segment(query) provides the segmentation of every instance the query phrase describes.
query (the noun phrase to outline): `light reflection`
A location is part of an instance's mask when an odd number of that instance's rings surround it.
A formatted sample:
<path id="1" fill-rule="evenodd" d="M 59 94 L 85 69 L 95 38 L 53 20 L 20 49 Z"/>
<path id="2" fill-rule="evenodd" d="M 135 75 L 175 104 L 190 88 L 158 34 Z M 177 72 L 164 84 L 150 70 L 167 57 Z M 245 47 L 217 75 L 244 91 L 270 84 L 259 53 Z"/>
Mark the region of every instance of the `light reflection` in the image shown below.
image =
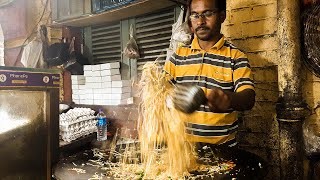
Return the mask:
<path id="1" fill-rule="evenodd" d="M 0 134 L 1 134 L 8 131 L 15 129 L 21 126 L 23 126 L 29 123 L 29 121 L 24 119 L 12 119 L 12 117 L 10 117 L 8 113 L 2 110 L 0 110 Z"/>

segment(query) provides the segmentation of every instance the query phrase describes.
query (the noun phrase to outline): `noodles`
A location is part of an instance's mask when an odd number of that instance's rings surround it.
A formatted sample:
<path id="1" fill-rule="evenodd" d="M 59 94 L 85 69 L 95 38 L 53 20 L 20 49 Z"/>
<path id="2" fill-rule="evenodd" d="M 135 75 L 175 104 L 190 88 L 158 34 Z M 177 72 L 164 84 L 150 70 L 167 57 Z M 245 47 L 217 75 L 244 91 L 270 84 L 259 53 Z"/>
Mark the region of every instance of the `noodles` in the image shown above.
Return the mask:
<path id="1" fill-rule="evenodd" d="M 207 177 L 213 177 L 215 173 L 226 170 L 231 167 L 235 166 L 231 163 L 224 163 L 223 166 L 198 165 L 196 161 L 198 158 L 194 146 L 186 137 L 184 122 L 186 115 L 172 108 L 168 108 L 166 100 L 173 92 L 174 85 L 167 81 L 165 75 L 161 71 L 160 65 L 156 63 L 147 63 L 144 67 L 140 83 L 141 91 L 141 103 L 139 107 L 139 117 L 137 125 L 139 140 L 139 144 L 135 143 L 130 143 L 117 145 L 118 130 L 111 145 L 111 151 L 109 157 L 109 161 L 105 162 L 104 169 L 116 179 L 153 179 L 157 180 L 170 179 L 195 179 L 200 176 L 196 175 L 192 175 L 188 172 L 196 171 L 205 173 Z M 95 154 L 99 157 L 97 151 Z M 114 158 L 117 160 L 113 163 Z"/>
<path id="2" fill-rule="evenodd" d="M 85 174 L 86 172 L 86 170 L 79 168 L 72 168 L 67 170 L 72 171 L 78 172 L 76 173 L 78 174 Z"/>
<path id="3" fill-rule="evenodd" d="M 195 155 L 192 144 L 186 140 L 184 121 L 185 115 L 174 109 L 169 109 L 167 106 L 166 100 L 173 91 L 173 86 L 165 77 L 161 70 L 160 66 L 156 63 L 148 63 L 144 66 L 140 84 L 141 88 L 141 98 L 142 100 L 140 108 L 140 116 L 138 122 L 139 140 L 141 144 L 141 155 L 142 161 L 145 171 L 145 178 L 155 179 L 159 178 L 159 174 L 163 173 L 165 176 L 173 178 L 183 177 L 189 175 L 188 170 L 191 166 L 195 164 Z"/>

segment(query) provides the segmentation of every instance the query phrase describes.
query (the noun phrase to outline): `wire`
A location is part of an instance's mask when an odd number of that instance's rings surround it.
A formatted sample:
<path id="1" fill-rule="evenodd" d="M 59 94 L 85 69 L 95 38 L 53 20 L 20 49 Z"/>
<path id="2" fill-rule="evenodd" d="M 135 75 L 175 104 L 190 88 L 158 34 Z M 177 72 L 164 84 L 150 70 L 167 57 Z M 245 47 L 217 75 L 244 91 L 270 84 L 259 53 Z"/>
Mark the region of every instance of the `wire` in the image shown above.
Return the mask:
<path id="1" fill-rule="evenodd" d="M 46 2 L 40 18 L 36 25 L 34 27 L 29 35 L 24 41 L 21 46 L 21 48 L 14 64 L 14 66 L 16 66 L 18 62 L 19 58 L 21 55 L 23 51 L 23 47 L 25 43 L 29 40 L 36 31 L 35 31 L 43 18 L 48 5 L 49 0 L 46 0 Z"/>

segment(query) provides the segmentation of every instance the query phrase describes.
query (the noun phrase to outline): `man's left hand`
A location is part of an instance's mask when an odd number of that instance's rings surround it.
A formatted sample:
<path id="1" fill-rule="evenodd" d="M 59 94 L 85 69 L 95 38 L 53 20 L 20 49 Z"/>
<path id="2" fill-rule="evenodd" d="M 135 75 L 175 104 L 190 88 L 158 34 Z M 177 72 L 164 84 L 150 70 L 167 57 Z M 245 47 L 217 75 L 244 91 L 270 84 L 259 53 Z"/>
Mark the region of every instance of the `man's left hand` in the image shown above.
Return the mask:
<path id="1" fill-rule="evenodd" d="M 224 112 L 231 108 L 231 91 L 230 93 L 222 90 L 223 89 L 217 88 L 213 88 L 210 93 L 207 97 L 208 101 L 208 105 L 211 111 L 216 112 Z"/>
<path id="2" fill-rule="evenodd" d="M 207 97 L 208 101 L 208 105 L 211 111 L 216 112 L 226 112 L 229 110 L 243 111 L 252 109 L 254 105 L 255 99 L 255 91 L 251 89 L 245 89 L 240 92 L 234 92 L 223 90 L 219 88 L 213 88 L 210 93 Z"/>

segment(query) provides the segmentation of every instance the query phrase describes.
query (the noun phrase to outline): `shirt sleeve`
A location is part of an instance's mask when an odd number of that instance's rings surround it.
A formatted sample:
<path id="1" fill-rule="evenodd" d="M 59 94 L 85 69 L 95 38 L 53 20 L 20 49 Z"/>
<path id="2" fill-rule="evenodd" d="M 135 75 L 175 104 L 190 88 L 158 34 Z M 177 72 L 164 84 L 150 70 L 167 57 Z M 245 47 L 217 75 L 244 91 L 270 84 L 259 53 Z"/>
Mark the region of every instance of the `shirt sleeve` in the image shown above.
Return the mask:
<path id="1" fill-rule="evenodd" d="M 166 79 L 171 81 L 174 82 L 175 82 L 176 78 L 175 75 L 176 59 L 176 53 L 174 53 L 170 58 L 166 60 L 163 70 L 164 74 L 165 72 Z"/>
<path id="2" fill-rule="evenodd" d="M 234 61 L 234 69 L 233 73 L 234 85 L 235 88 L 234 89 L 235 92 L 240 92 L 246 89 L 250 89 L 254 90 L 254 86 L 252 73 L 248 58 L 247 57 L 244 53 L 240 53 L 240 54 Z"/>

